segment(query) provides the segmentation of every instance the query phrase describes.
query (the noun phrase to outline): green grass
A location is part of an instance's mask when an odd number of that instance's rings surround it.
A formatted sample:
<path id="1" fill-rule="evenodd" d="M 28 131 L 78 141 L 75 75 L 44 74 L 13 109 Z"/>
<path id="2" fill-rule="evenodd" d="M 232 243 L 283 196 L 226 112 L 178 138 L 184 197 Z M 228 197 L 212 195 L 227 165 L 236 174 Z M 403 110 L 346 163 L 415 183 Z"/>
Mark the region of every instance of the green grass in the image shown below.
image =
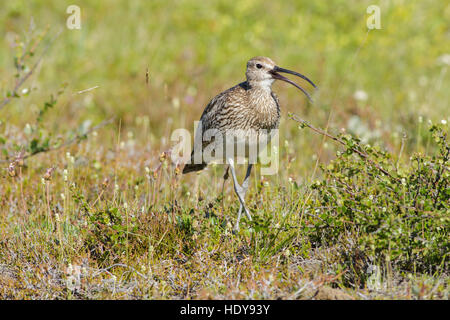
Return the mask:
<path id="1" fill-rule="evenodd" d="M 448 269 L 449 193 L 448 165 L 429 129 L 429 121 L 448 133 L 450 95 L 448 70 L 450 6 L 444 1 L 380 1 L 382 30 L 366 31 L 366 9 L 371 1 L 246 1 L 238 5 L 225 1 L 107 1 L 80 1 L 82 30 L 65 29 L 67 3 L 60 1 L 14 1 L 6 2 L 0 13 L 0 74 L 1 101 L 10 93 L 19 77 L 29 70 L 51 40 L 61 31 L 31 77 L 0 112 L 1 181 L 0 186 L 0 298 L 88 299 L 95 298 L 129 299 L 218 298 L 276 299 L 342 298 L 367 299 L 448 299 Z M 211 97 L 243 80 L 246 61 L 257 54 L 271 57 L 281 66 L 304 73 L 319 86 L 312 105 L 294 88 L 284 84 L 273 85 L 282 103 L 278 175 L 262 176 L 254 169 L 246 200 L 255 222 L 243 218 L 240 233 L 231 233 L 239 206 L 229 179 L 222 194 L 222 166 L 211 166 L 200 174 L 181 175 L 163 152 L 171 148 L 170 133 L 177 128 L 193 129 L 193 121 L 197 120 Z M 288 117 L 288 111 L 335 135 L 344 132 L 360 137 L 360 142 L 347 137 L 345 147 L 304 128 Z M 25 70 L 16 69 L 13 58 L 22 56 L 22 47 L 31 39 L 27 52 L 47 29 L 33 56 L 24 58 Z M 352 147 L 364 152 L 400 180 L 391 180 L 353 153 Z M 18 162 L 13 160 L 19 150 L 36 155 Z M 358 89 L 367 93 L 366 101 L 354 98 Z M 114 116 L 113 122 L 90 131 L 94 126 Z M 436 167 L 444 170 L 437 180 Z M 36 27 L 29 32 L 31 18 Z M 245 169 L 239 168 L 241 178 Z"/>

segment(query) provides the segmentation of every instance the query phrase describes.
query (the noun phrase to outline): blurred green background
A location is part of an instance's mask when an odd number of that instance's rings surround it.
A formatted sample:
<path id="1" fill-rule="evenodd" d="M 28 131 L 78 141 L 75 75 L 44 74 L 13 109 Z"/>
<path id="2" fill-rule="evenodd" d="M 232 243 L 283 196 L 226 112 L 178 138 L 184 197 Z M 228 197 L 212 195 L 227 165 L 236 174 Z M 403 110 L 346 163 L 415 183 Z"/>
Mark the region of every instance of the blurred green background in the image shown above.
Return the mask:
<path id="1" fill-rule="evenodd" d="M 34 79 L 25 86 L 35 89 L 34 94 L 3 111 L 3 116 L 14 124 L 23 125 L 38 111 L 40 102 L 67 81 L 70 92 L 62 98 L 63 102 L 55 112 L 57 118 L 48 117 L 47 121 L 54 129 L 63 124 L 91 119 L 95 121 L 115 115 L 125 127 L 131 128 L 144 117 L 148 117 L 151 137 L 156 142 L 170 128 L 181 127 L 192 128 L 208 101 L 218 93 L 244 80 L 246 60 L 257 55 L 269 56 L 280 65 L 305 74 L 320 86 L 313 105 L 308 105 L 304 97 L 295 89 L 285 84 L 275 84 L 274 89 L 280 95 L 284 117 L 287 111 L 294 112 L 323 128 L 328 122 L 331 131 L 344 127 L 368 140 L 373 138 L 380 139 L 390 148 L 394 148 L 403 132 L 410 137 L 408 146 L 416 148 L 418 118 L 437 120 L 447 119 L 450 94 L 447 70 L 450 58 L 450 7 L 447 1 L 432 0 L 424 1 L 242 1 L 238 3 L 227 1 L 76 1 L 16 1 L 3 1 L 0 16 L 0 33 L 3 34 L 0 53 L 1 93 L 5 93 L 13 87 L 14 38 L 26 35 L 32 18 L 37 30 L 44 30 L 48 25 L 50 38 L 62 32 L 40 66 Z M 381 8 L 381 30 L 368 31 L 366 25 L 366 8 L 373 3 Z M 81 9 L 81 30 L 66 29 L 67 7 L 76 3 Z M 290 128 L 296 128 L 295 122 L 286 126 L 284 118 L 285 138 L 290 138 Z M 79 95 L 73 93 L 95 86 L 100 88 Z M 145 75 L 148 67 L 151 82 L 146 86 Z"/>
<path id="2" fill-rule="evenodd" d="M 315 290 L 317 283 L 356 288 L 368 278 L 368 263 L 356 245 L 372 240 L 371 250 L 382 250 L 379 270 L 386 271 L 383 298 L 447 299 L 448 279 L 445 256 L 429 268 L 431 281 L 415 279 L 391 258 L 391 249 L 406 256 L 416 274 L 416 261 L 427 267 L 419 252 L 439 260 L 447 230 L 444 210 L 429 212 L 429 202 L 438 198 L 423 178 L 395 184 L 395 194 L 371 169 L 358 171 L 367 164 L 350 156 L 330 164 L 342 147 L 287 118 L 288 111 L 333 134 L 346 131 L 389 153 L 389 167 L 402 177 L 415 171 L 413 154 L 418 151 L 433 157 L 437 148 L 427 129 L 428 121 L 449 125 L 450 5 L 445 0 L 403 1 L 352 0 L 314 1 L 135 1 L 131 0 L 51 1 L 0 0 L 0 178 L 0 297 L 44 299 L 55 298 L 145 298 L 296 299 L 308 285 Z M 192 129 L 208 102 L 218 93 L 244 80 L 247 59 L 259 55 L 271 57 L 279 66 L 306 74 L 319 88 L 311 105 L 300 91 L 284 82 L 273 84 L 282 108 L 279 151 L 279 171 L 273 176 L 260 176 L 255 168 L 246 200 L 252 213 L 255 229 L 248 224 L 236 235 L 230 234 L 239 206 L 230 181 L 224 185 L 222 167 L 211 165 L 200 174 L 176 175 L 180 171 L 160 154 L 174 144 L 169 138 L 174 128 Z M 35 43 L 37 36 L 48 31 L 21 74 L 30 70 L 48 43 L 60 33 L 33 74 L 3 109 L 1 103 L 17 82 L 15 62 Z M 89 266 L 85 295 L 74 295 L 64 287 L 72 266 Z M 66 28 L 67 6 L 75 4 L 81 8 L 81 31 Z M 379 5 L 381 14 L 381 29 L 367 32 L 368 5 Z M 104 120 L 114 117 L 114 123 L 92 132 L 86 141 L 70 140 Z M 148 277 L 139 277 L 135 289 L 129 268 L 102 269 L 113 262 L 125 263 Z M 417 211 L 416 202 L 420 189 L 428 203 Z M 325 178 L 318 165 L 341 171 Z M 349 176 L 355 192 L 338 188 Z M 328 230 L 337 237 L 323 243 L 322 230 Z M 413 194 L 414 183 L 419 186 L 409 208 L 405 199 Z M 434 162 L 427 160 L 428 176 L 433 178 Z M 20 151 L 37 156 L 21 162 Z M 411 232 L 421 221 L 422 235 Z M 380 290 L 370 292 L 369 298 L 377 298 Z M 310 85 L 295 79 L 312 93 Z M 448 185 L 445 175 L 439 188 Z M 431 271 L 442 266 L 443 274 Z M 338 198 L 338 192 L 352 195 Z M 49 96 L 58 97 L 55 105 Z"/>

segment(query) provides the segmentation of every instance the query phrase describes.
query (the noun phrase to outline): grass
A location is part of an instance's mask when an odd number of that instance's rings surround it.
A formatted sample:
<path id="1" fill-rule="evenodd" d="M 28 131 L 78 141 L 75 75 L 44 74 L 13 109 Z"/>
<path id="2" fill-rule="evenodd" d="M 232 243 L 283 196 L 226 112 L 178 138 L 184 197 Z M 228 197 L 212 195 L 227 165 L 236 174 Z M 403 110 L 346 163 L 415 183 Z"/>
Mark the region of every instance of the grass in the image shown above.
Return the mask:
<path id="1" fill-rule="evenodd" d="M 9 1 L 0 14 L 0 32 L 4 35 L 0 53 L 0 92 L 11 101 L 0 109 L 1 180 L 0 187 L 0 298 L 7 299 L 307 299 L 448 299 L 448 232 L 449 226 L 448 167 L 431 132 L 429 122 L 448 133 L 448 33 L 449 7 L 445 1 L 380 2 L 382 29 L 367 32 L 365 20 L 368 1 L 300 1 L 295 3 L 246 1 L 238 6 L 226 1 L 129 2 L 116 0 L 104 4 L 94 1 L 80 1 L 82 28 L 78 31 L 65 29 L 67 3 L 59 1 Z M 240 233 L 231 233 L 239 206 L 229 179 L 222 194 L 222 166 L 209 166 L 204 173 L 182 176 L 165 152 L 171 148 L 170 133 L 180 127 L 193 131 L 193 121 L 198 120 L 205 105 L 217 93 L 243 80 L 246 60 L 255 55 L 268 55 L 281 66 L 304 73 L 320 87 L 312 105 L 295 89 L 281 84 L 274 85 L 282 106 L 278 175 L 262 176 L 254 169 L 246 200 L 255 222 L 243 218 Z M 288 116 L 288 111 L 335 136 L 348 133 L 344 146 L 302 127 Z M 392 181 L 354 153 L 352 148 L 365 153 L 401 182 Z M 11 89 L 27 73 L 52 41 L 39 64 L 16 93 Z M 435 187 L 419 184 L 425 177 L 436 179 Z M 374 226 L 381 226 L 382 233 L 372 231 Z M 436 168 L 444 168 L 438 180 Z M 240 178 L 246 168 L 239 168 Z"/>

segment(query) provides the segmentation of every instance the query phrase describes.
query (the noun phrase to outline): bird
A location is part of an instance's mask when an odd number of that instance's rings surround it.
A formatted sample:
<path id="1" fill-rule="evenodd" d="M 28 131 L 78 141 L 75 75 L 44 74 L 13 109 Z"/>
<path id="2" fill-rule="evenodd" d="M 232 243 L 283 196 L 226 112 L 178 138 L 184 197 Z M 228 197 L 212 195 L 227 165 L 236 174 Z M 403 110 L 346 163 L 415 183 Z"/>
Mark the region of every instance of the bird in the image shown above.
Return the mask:
<path id="1" fill-rule="evenodd" d="M 267 57 L 257 56 L 248 60 L 246 67 L 246 80 L 217 95 L 208 103 L 203 112 L 196 130 L 194 140 L 194 147 L 189 159 L 182 170 L 183 174 L 203 170 L 208 164 L 217 160 L 221 160 L 228 164 L 224 177 L 224 182 L 228 177 L 230 168 L 233 181 L 234 189 L 240 203 L 237 220 L 234 226 L 234 231 L 239 231 L 239 224 L 243 210 L 249 221 L 253 221 L 245 202 L 245 196 L 248 189 L 250 173 L 253 165 L 256 161 L 257 155 L 267 144 L 270 140 L 274 131 L 278 129 L 280 120 L 280 106 L 278 97 L 272 90 L 272 85 L 276 79 L 287 82 L 303 92 L 312 103 L 311 95 L 298 84 L 280 74 L 285 73 L 297 76 L 305 80 L 316 89 L 317 87 L 310 79 L 300 73 L 277 66 L 273 60 Z M 249 159 L 247 170 L 242 185 L 238 182 L 235 169 L 236 150 L 244 150 L 242 156 Z"/>

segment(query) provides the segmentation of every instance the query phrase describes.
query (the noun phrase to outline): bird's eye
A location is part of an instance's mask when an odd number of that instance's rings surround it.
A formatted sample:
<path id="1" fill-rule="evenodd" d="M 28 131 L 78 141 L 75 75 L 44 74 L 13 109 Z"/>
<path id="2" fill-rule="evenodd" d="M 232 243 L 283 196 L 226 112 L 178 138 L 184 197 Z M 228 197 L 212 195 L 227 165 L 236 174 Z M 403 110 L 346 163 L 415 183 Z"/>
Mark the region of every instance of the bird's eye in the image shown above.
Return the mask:
<path id="1" fill-rule="evenodd" d="M 256 67 L 259 69 L 263 68 L 262 67 L 262 65 L 260 64 L 256 64 Z"/>

